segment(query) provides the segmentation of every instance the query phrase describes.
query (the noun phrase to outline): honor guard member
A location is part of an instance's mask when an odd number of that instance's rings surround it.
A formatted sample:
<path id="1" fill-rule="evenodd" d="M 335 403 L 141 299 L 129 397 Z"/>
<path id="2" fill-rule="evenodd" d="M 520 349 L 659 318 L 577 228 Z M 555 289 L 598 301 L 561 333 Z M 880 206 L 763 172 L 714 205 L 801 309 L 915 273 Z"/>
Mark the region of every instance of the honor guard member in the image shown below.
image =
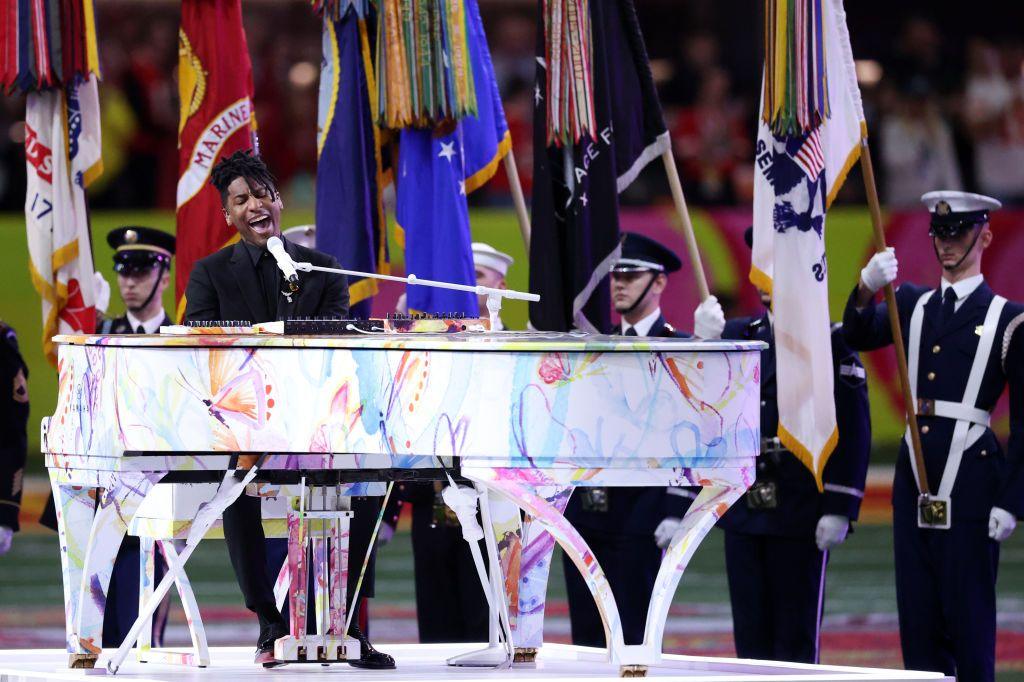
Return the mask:
<path id="1" fill-rule="evenodd" d="M 12 328 L 0 321 L 0 557 L 11 549 L 14 533 L 19 530 L 19 515 L 27 450 L 27 426 L 29 414 L 28 369 L 19 351 L 16 335 Z"/>
<path id="2" fill-rule="evenodd" d="M 138 226 L 127 226 L 113 229 L 107 236 L 108 243 L 114 250 L 114 269 L 120 294 L 127 310 L 121 317 L 100 319 L 97 324 L 97 333 L 104 334 L 158 333 L 161 326 L 171 325 L 172 321 L 163 308 L 163 293 L 170 281 L 170 266 L 175 250 L 175 237 L 161 230 Z"/>
<path id="3" fill-rule="evenodd" d="M 186 321 L 243 320 L 258 323 L 304 316 L 344 318 L 349 309 L 348 283 L 343 275 L 316 271 L 303 273 L 297 284 L 285 281 L 275 260 L 266 245 L 272 237 L 281 237 L 280 221 L 283 203 L 274 178 L 262 160 L 247 150 L 237 152 L 221 160 L 211 171 L 211 182 L 220 194 L 225 222 L 236 229 L 241 239 L 194 263 L 186 289 Z M 242 495 L 223 512 L 223 528 L 229 556 L 247 608 L 255 613 L 260 625 L 255 662 L 271 668 L 282 664 L 274 658 L 274 641 L 288 633 L 285 622 L 276 605 L 271 576 L 267 569 L 267 554 L 259 498 Z M 350 566 L 356 567 L 352 578 L 357 578 L 365 555 L 370 552 L 370 539 L 380 505 L 380 499 L 357 497 L 351 502 L 355 514 L 350 529 Z M 392 657 L 375 649 L 358 624 L 361 601 L 353 604 L 357 579 L 348 580 L 349 612 L 353 614 L 349 635 L 360 642 L 359 657 L 347 660 L 354 667 L 381 669 L 396 667 Z M 340 268 L 335 257 L 282 239 L 284 249 L 293 260 L 324 267 Z M 360 595 L 373 596 L 373 556 L 372 552 Z"/>
<path id="4" fill-rule="evenodd" d="M 116 318 L 98 317 L 96 328 L 98 334 L 157 334 L 161 326 L 173 324 L 162 305 L 163 293 L 170 281 L 170 268 L 175 249 L 175 237 L 163 231 L 143 226 L 123 226 L 110 231 L 107 237 L 108 244 L 114 249 L 113 258 L 119 293 L 125 306 L 125 314 Z M 140 543 L 136 536 L 125 534 L 112 570 L 104 613 L 103 644 L 109 647 L 117 647 L 127 635 L 138 616 L 140 573 Z M 154 615 L 152 641 L 154 646 L 162 646 L 170 604 L 169 598 L 165 598 Z M 162 553 L 156 553 L 155 578 L 159 582 L 167 568 Z M 97 272 L 97 283 L 108 290 L 102 298 L 109 299 L 109 286 Z"/>
<path id="5" fill-rule="evenodd" d="M 506 277 L 509 268 L 514 262 L 512 257 L 496 249 L 488 244 L 480 242 L 473 242 L 471 246 L 477 285 L 497 289 L 507 289 Z M 478 296 L 479 304 L 479 312 L 481 317 L 488 317 L 486 304 L 487 295 Z M 497 327 L 491 331 L 502 331 L 506 328 L 499 316 Z"/>
<path id="6" fill-rule="evenodd" d="M 774 329 L 770 293 L 758 290 L 766 311 L 760 316 L 728 320 L 722 338 L 765 342 L 769 346 L 761 352 L 761 452 L 757 461 L 756 480 L 746 494 L 728 510 L 718 524 L 725 530 L 725 553 L 737 657 L 815 663 L 819 660 L 826 566 L 830 550 L 845 541 L 851 522 L 857 519 L 865 485 L 871 438 L 866 373 L 858 355 L 847 347 L 839 324 L 833 325 L 831 335 L 838 441 L 822 473 L 823 488 L 820 492 L 811 472 L 797 457 L 779 443 Z M 745 235 L 748 246 L 752 246 L 752 228 Z"/>
<path id="7" fill-rule="evenodd" d="M 586 541 L 603 569 L 618 606 L 624 640 L 627 645 L 642 644 L 644 635 L 648 606 L 661 561 L 662 551 L 669 544 L 697 492 L 687 488 L 631 487 L 577 487 L 570 499 L 564 514 Z M 670 274 L 681 268 L 681 262 L 673 252 L 655 240 L 636 233 L 625 233 L 621 256 L 611 271 L 613 306 L 623 319 L 614 333 L 626 336 L 649 336 L 688 339 L 688 334 L 676 331 L 661 315 L 660 301 Z M 572 561 L 563 555 L 573 644 L 600 647 L 606 644 L 602 622 L 590 592 Z M 718 338 L 726 321 L 716 298 L 711 296 L 695 312 L 695 334 L 702 338 Z"/>
<path id="8" fill-rule="evenodd" d="M 1024 443 L 1024 308 L 994 293 L 982 275 L 982 254 L 993 243 L 988 214 L 1001 206 L 994 198 L 964 192 L 938 191 L 921 197 L 931 214 L 929 237 L 942 275 L 934 288 L 904 283 L 894 294 L 907 353 L 911 391 L 914 396 L 928 491 L 919 490 L 915 461 L 906 436 L 900 450 L 893 486 L 894 541 L 897 600 L 904 665 L 909 669 L 939 671 L 963 681 L 994 680 L 996 629 L 996 581 L 1000 543 L 1010 536 L 1024 510 L 1024 482 L 1021 471 Z M 896 279 L 897 261 L 893 248 L 871 257 L 847 303 L 843 329 L 850 346 L 863 350 L 879 349 L 893 342 L 886 304 L 873 302 L 875 292 Z M 1009 386 L 1010 436 L 1004 451 L 990 426 L 990 414 L 1005 386 Z"/>

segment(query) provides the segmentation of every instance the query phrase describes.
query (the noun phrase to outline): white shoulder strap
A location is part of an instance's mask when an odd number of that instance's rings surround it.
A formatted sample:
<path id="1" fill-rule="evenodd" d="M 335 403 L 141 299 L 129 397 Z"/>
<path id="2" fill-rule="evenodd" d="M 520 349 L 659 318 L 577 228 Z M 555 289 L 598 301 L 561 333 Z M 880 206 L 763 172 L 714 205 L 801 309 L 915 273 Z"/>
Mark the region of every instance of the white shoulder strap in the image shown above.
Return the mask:
<path id="1" fill-rule="evenodd" d="M 912 402 L 916 407 L 917 399 L 917 381 L 920 350 L 921 334 L 923 322 L 923 311 L 927 302 L 935 292 L 933 288 L 920 296 L 916 303 L 911 317 L 908 344 L 908 379 Z M 920 480 L 917 468 L 917 460 L 913 451 L 913 439 L 910 432 L 910 426 L 908 417 L 904 439 L 908 448 L 910 463 L 916 480 Z"/>
<path id="2" fill-rule="evenodd" d="M 961 404 L 975 408 L 983 377 L 988 364 L 994 342 L 999 321 L 1006 299 L 997 295 L 990 303 L 984 320 L 983 327 Z M 972 423 L 964 419 L 958 419 L 955 424 L 949 452 L 944 469 L 938 492 L 939 497 L 950 497 L 967 443 L 968 432 Z"/>

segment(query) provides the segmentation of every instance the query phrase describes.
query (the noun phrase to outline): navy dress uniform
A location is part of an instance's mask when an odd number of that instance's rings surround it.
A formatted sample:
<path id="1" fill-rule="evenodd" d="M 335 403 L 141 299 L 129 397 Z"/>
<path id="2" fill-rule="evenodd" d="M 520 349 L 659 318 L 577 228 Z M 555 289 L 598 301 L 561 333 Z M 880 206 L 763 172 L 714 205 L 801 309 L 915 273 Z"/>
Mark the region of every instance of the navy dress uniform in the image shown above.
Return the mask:
<path id="1" fill-rule="evenodd" d="M 902 442 L 893 485 L 894 541 L 898 609 L 904 665 L 911 669 L 934 670 L 966 680 L 994 680 L 996 613 L 995 587 L 1001 539 L 1005 539 L 1024 510 L 1024 480 L 1021 469 L 1024 452 L 1024 329 L 1024 306 L 995 295 L 980 273 L 932 288 L 903 284 L 894 295 L 907 352 L 912 392 L 915 397 L 923 459 L 931 498 L 921 498 L 907 437 Z M 975 246 L 988 221 L 989 211 L 1000 207 L 995 199 L 961 192 L 932 192 L 921 197 L 932 213 L 930 235 L 944 269 L 954 273 Z M 855 289 L 846 307 L 844 329 L 849 345 L 864 350 L 878 349 L 893 342 L 885 303 L 858 308 L 858 293 Z M 1010 437 L 1005 451 L 990 428 L 990 413 L 1007 384 L 1010 398 Z M 957 264 L 946 264 L 939 249 L 943 241 L 969 238 L 973 230 L 973 240 Z M 895 278 L 895 258 L 890 252 L 893 270 L 874 286 L 868 285 L 872 263 L 884 263 L 886 254 L 877 254 L 862 273 L 862 285 L 868 292 Z"/>
<path id="2" fill-rule="evenodd" d="M 625 645 L 642 644 L 649 603 L 661 561 L 662 551 L 655 540 L 655 532 L 664 520 L 682 518 L 697 494 L 688 488 L 626 487 L 577 487 L 567 505 L 565 516 L 585 540 L 603 569 L 618 607 Z M 563 553 L 563 563 L 566 582 L 573 644 L 588 646 L 605 647 L 605 634 L 598 610 L 589 589 L 573 563 Z M 682 266 L 677 256 L 655 240 L 627 232 L 620 259 L 613 268 L 613 272 L 675 272 Z M 620 334 L 688 339 L 688 334 L 676 331 L 657 309 L 624 331 L 622 324 L 613 332 Z M 643 299 L 653 282 L 653 278 L 636 300 Z"/>
<path id="3" fill-rule="evenodd" d="M 12 328 L 0 321 L 0 554 L 4 554 L 10 547 L 14 533 L 19 530 L 19 515 L 27 450 L 27 426 L 29 414 L 28 369 L 19 351 L 16 335 Z"/>
<path id="4" fill-rule="evenodd" d="M 158 273 L 151 290 L 139 308 L 146 308 L 158 293 L 160 278 L 170 267 L 175 248 L 175 236 L 156 229 L 139 226 L 126 226 L 112 230 L 107 237 L 108 244 L 114 249 L 114 272 L 125 275 L 141 274 L 156 269 Z M 103 641 L 105 646 L 113 647 L 119 646 L 138 617 L 140 573 L 140 540 L 135 536 L 126 534 L 119 549 L 111 576 L 104 615 Z M 130 320 L 128 313 L 116 318 L 100 318 L 97 325 L 97 333 L 108 334 L 157 333 L 160 327 L 173 324 L 165 310 L 159 324 L 146 321 Z M 153 616 L 153 646 L 162 646 L 170 604 L 169 598 L 165 598 Z M 162 553 L 157 551 L 155 565 L 155 581 L 159 582 L 167 569 Z"/>
<path id="5" fill-rule="evenodd" d="M 737 657 L 814 663 L 818 661 L 828 551 L 820 548 L 815 535 L 821 518 L 830 515 L 849 521 L 857 520 L 865 484 L 871 440 L 866 375 L 858 355 L 847 347 L 839 325 L 834 325 L 831 333 L 834 379 L 834 392 L 839 440 L 823 471 L 824 490 L 820 493 L 811 471 L 777 441 L 778 415 L 774 333 L 768 313 L 760 317 L 735 319 L 728 322 L 722 338 L 765 341 L 769 346 L 761 354 L 761 419 L 762 451 L 758 459 L 756 480 L 749 491 L 718 522 L 725 532 L 725 552 Z"/>

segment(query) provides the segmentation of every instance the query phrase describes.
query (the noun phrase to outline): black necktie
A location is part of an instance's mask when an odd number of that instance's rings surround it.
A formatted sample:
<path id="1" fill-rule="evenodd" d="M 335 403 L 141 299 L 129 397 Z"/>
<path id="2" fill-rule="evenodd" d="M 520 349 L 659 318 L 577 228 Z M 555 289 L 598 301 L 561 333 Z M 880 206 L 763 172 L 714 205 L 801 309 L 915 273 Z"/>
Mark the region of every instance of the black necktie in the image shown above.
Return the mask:
<path id="1" fill-rule="evenodd" d="M 630 327 L 625 331 L 623 335 L 626 336 L 638 336 L 635 327 Z"/>
<path id="2" fill-rule="evenodd" d="M 258 269 L 260 277 L 264 295 L 268 317 L 268 321 L 276 320 L 277 315 L 277 305 L 279 280 L 278 267 L 273 257 L 268 251 L 264 251 L 261 256 Z"/>
<path id="3" fill-rule="evenodd" d="M 952 286 L 948 286 L 943 295 L 942 316 L 942 324 L 947 324 L 953 316 L 955 311 L 955 304 L 958 297 Z"/>
<path id="4" fill-rule="evenodd" d="M 137 334 L 144 334 L 146 333 L 144 327 L 140 324 L 135 330 L 136 335 Z"/>

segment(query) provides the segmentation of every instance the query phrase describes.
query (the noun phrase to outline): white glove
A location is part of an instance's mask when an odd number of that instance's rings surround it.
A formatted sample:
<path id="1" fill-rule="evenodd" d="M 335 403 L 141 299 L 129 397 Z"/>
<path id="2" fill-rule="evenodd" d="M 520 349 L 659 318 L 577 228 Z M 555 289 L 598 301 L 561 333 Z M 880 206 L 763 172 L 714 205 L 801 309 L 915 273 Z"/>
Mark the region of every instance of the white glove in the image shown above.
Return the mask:
<path id="1" fill-rule="evenodd" d="M 11 548 L 14 532 L 12 528 L 5 526 L 0 526 L 0 556 L 6 554 Z"/>
<path id="2" fill-rule="evenodd" d="M 874 293 L 895 280 L 897 276 L 898 264 L 893 247 L 887 247 L 886 251 L 874 254 L 865 267 L 861 271 L 860 280 L 866 289 Z"/>
<path id="3" fill-rule="evenodd" d="M 94 283 L 95 305 L 96 310 L 101 313 L 105 313 L 109 306 L 111 293 L 110 285 L 101 273 L 97 271 L 94 274 Z"/>
<path id="4" fill-rule="evenodd" d="M 846 516 L 831 514 L 827 514 L 820 518 L 816 528 L 815 538 L 818 549 L 822 551 L 827 551 L 840 544 L 846 539 L 849 528 L 849 520 Z"/>
<path id="5" fill-rule="evenodd" d="M 662 549 L 668 548 L 675 534 L 681 525 L 683 519 L 676 517 L 667 517 L 661 521 L 655 530 L 654 535 L 657 546 Z"/>
<path id="6" fill-rule="evenodd" d="M 449 476 L 449 484 L 442 492 L 442 497 L 446 505 L 455 512 L 461 526 L 464 539 L 469 542 L 477 541 L 484 538 L 483 530 L 477 520 L 476 513 L 479 494 L 472 488 L 464 486 L 457 486 Z"/>
<path id="7" fill-rule="evenodd" d="M 723 310 L 716 297 L 711 295 L 699 304 L 694 313 L 694 333 L 696 337 L 703 339 L 719 339 L 724 331 L 725 323 L 725 318 Z"/>
<path id="8" fill-rule="evenodd" d="M 1012 513 L 998 507 L 993 507 L 990 513 L 989 524 L 989 537 L 998 542 L 1002 542 L 1010 536 L 1016 527 L 1016 519 Z"/>

